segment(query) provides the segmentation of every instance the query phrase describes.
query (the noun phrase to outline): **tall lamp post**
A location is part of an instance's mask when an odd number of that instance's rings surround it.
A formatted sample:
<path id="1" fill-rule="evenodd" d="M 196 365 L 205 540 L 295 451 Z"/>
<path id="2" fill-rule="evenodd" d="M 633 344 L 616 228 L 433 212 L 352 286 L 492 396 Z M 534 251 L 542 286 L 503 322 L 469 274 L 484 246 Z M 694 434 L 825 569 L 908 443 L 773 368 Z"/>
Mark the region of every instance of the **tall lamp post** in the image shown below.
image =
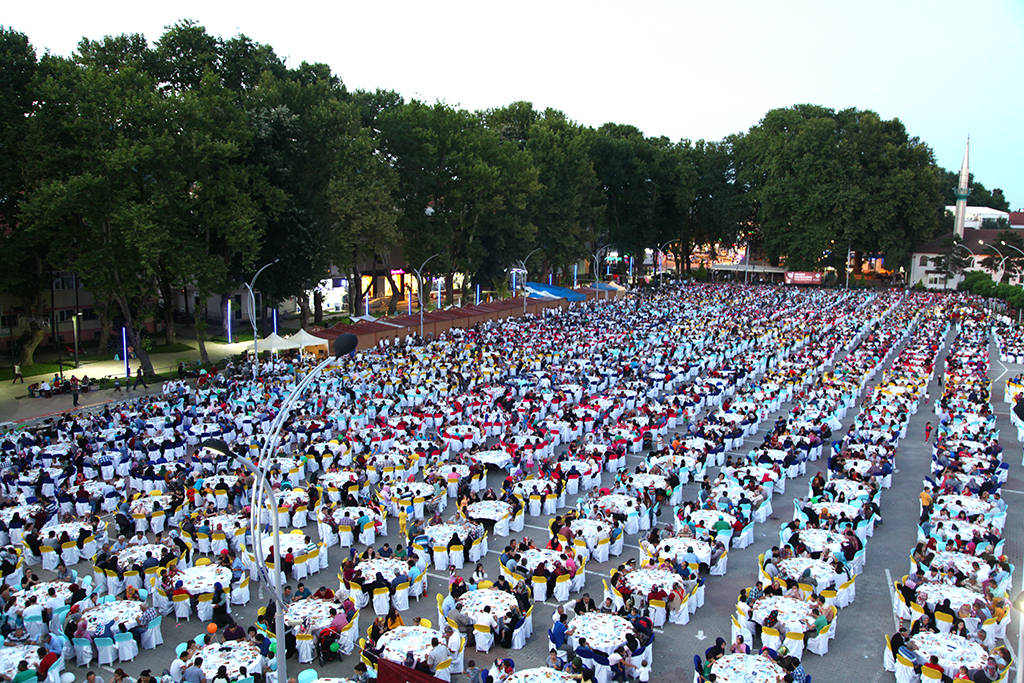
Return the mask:
<path id="1" fill-rule="evenodd" d="M 657 252 L 664 255 L 664 248 L 669 245 L 680 240 L 677 238 L 664 243 L 658 247 Z M 662 263 L 664 260 L 663 258 L 659 260 L 658 269 L 658 274 L 659 276 L 663 273 Z"/>
<path id="2" fill-rule="evenodd" d="M 528 273 L 525 263 L 529 260 L 531 256 L 542 249 L 542 247 L 538 247 L 532 251 L 523 259 L 517 259 L 523 271 L 523 287 L 524 291 L 523 302 L 523 313 L 526 313 L 527 294 L 526 283 L 526 276 Z"/>
<path id="3" fill-rule="evenodd" d="M 75 368 L 79 369 L 79 332 L 78 328 L 79 322 L 79 318 L 82 314 L 80 311 L 75 313 L 73 319 L 73 328 L 74 344 Z"/>
<path id="4" fill-rule="evenodd" d="M 1016 650 L 1017 659 L 1014 663 L 1016 667 L 1016 683 L 1024 683 L 1024 662 L 1020 661 L 1024 650 L 1024 592 L 1020 592 L 1013 601 L 1013 606 L 1020 615 L 1019 626 L 1017 652 Z"/>
<path id="5" fill-rule="evenodd" d="M 600 248 L 595 252 L 593 254 L 594 259 L 593 264 L 596 284 L 600 284 L 601 280 L 600 275 L 600 261 L 601 255 L 609 249 L 613 245 L 609 244 Z M 598 289 L 598 299 L 600 299 L 600 289 Z"/>
<path id="6" fill-rule="evenodd" d="M 423 339 L 424 323 L 424 303 L 422 300 L 422 286 L 423 282 L 421 272 L 424 267 L 433 259 L 443 254 L 441 253 L 437 253 L 431 256 L 424 261 L 419 268 L 414 269 L 417 275 L 418 283 L 418 288 L 417 292 L 419 300 L 420 316 L 420 338 Z"/>
<path id="7" fill-rule="evenodd" d="M 276 499 L 267 477 L 270 460 L 276 452 L 280 441 L 280 433 L 290 414 L 306 390 L 326 367 L 342 355 L 341 339 L 347 335 L 343 335 L 334 340 L 334 353 L 309 372 L 285 398 L 278 413 L 273 420 L 265 442 L 260 450 L 258 464 L 232 453 L 227 443 L 219 439 L 206 440 L 199 445 L 235 459 L 255 477 L 251 495 L 250 526 L 257 569 L 262 581 L 271 586 L 272 597 L 277 605 L 275 630 L 278 646 L 277 660 L 279 680 L 287 680 L 287 661 L 283 651 L 287 631 L 284 620 L 285 605 L 282 592 L 285 580 L 281 572 L 281 542 Z M 274 548 L 273 583 L 264 559 L 263 536 L 260 530 L 260 515 L 263 508 L 269 508 Z"/>
<path id="8" fill-rule="evenodd" d="M 258 335 L 255 306 L 256 306 L 254 290 L 255 283 L 260 274 L 267 268 L 279 262 L 281 258 L 278 258 L 273 261 L 265 265 L 258 270 L 250 282 L 245 285 L 248 291 L 249 299 L 249 317 L 253 332 L 254 355 L 253 362 L 253 379 L 257 379 L 259 366 L 258 353 Z"/>

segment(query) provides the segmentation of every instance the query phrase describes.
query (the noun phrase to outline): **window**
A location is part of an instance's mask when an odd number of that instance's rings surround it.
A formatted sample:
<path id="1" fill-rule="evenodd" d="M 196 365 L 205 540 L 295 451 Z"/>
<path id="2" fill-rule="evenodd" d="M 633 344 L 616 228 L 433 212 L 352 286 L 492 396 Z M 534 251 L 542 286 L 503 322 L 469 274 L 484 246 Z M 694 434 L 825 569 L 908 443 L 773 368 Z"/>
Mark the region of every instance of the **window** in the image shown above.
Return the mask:
<path id="1" fill-rule="evenodd" d="M 17 314 L 5 314 L 0 316 L 0 328 L 11 328 L 17 325 Z"/>
<path id="2" fill-rule="evenodd" d="M 920 258 L 919 266 L 925 267 L 929 265 L 930 260 L 928 256 L 923 254 Z"/>
<path id="3" fill-rule="evenodd" d="M 81 279 L 72 273 L 60 272 L 53 272 L 53 282 L 52 286 L 54 290 L 72 290 L 76 288 L 83 289 Z"/>

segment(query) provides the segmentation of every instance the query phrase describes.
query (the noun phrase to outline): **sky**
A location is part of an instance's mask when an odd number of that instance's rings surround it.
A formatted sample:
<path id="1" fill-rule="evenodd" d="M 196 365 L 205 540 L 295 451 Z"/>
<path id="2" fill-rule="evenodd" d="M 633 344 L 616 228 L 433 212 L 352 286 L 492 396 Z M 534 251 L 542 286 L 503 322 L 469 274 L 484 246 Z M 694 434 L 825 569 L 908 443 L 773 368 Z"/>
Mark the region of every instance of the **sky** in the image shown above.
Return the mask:
<path id="1" fill-rule="evenodd" d="M 715 140 L 756 125 L 768 110 L 800 103 L 874 110 L 887 119 L 896 118 L 933 149 L 937 163 L 950 170 L 959 170 L 968 134 L 971 140 L 970 171 L 988 188 L 1002 188 L 1013 210 L 1024 209 L 1024 64 L 1019 43 L 1024 32 L 1024 0 L 981 0 L 970 4 L 945 0 L 861 0 L 857 2 L 782 0 L 639 0 L 612 2 L 605 0 L 522 0 L 512 3 L 447 0 L 427 2 L 317 2 L 291 6 L 281 2 L 141 2 L 57 0 L 45 3 L 9 3 L 0 16 L 0 22 L 27 35 L 38 51 L 69 55 L 83 36 L 94 39 L 124 33 L 141 33 L 154 42 L 167 26 L 186 18 L 199 22 L 214 36 L 230 37 L 240 33 L 270 46 L 294 68 L 303 61 L 327 63 L 349 88 L 396 90 L 407 98 L 444 102 L 473 110 L 499 107 L 522 100 L 561 110 L 578 122 L 596 127 L 608 122 L 632 124 L 650 136 Z"/>

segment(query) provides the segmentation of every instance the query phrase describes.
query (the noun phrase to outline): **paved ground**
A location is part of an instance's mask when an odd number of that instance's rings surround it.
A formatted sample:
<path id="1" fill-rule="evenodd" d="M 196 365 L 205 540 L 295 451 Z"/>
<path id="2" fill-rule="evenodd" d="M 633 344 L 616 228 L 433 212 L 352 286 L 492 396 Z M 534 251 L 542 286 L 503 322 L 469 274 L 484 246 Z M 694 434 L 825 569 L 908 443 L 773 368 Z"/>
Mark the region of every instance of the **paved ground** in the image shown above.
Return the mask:
<path id="1" fill-rule="evenodd" d="M 72 396 L 68 394 L 49 398 L 29 397 L 27 386 L 45 378 L 41 377 L 25 377 L 25 383 L 0 382 L 0 422 L 20 422 L 41 416 L 52 415 L 74 409 Z M 79 379 L 86 375 L 91 378 L 116 377 L 125 378 L 124 361 L 90 361 L 86 355 L 80 359 L 81 367 L 77 370 L 64 370 L 65 377 L 75 374 Z M 138 392 L 126 392 L 123 387 L 121 396 L 115 394 L 113 388 L 80 394 L 79 406 L 85 408 L 128 397 L 154 393 L 160 389 L 159 383 L 149 383 L 149 389 L 139 386 Z M 199 358 L 199 351 L 195 341 L 185 338 L 179 338 L 179 342 L 189 344 L 193 347 L 190 351 L 162 354 L 150 354 L 156 372 L 161 372 L 177 366 L 181 360 L 195 360 Z M 206 343 L 210 361 L 217 363 L 230 356 L 239 354 L 252 347 L 252 342 L 230 344 Z M 130 360 L 130 366 L 133 376 L 140 364 L 137 360 Z"/>
<path id="2" fill-rule="evenodd" d="M 882 491 L 883 524 L 868 541 L 865 572 L 857 578 L 857 600 L 841 612 L 838 633 L 825 658 L 808 653 L 804 665 L 818 683 L 870 683 L 895 680 L 883 670 L 881 656 L 885 633 L 894 632 L 890 593 L 893 578 L 907 573 L 910 552 L 916 540 L 916 524 L 922 477 L 929 473 L 930 447 L 923 443 L 924 424 L 935 419 L 930 404 L 910 419 L 908 437 L 900 444 L 892 488 Z M 787 481 L 786 494 L 775 498 L 773 504 L 776 514 L 765 524 L 755 527 L 755 544 L 743 550 L 731 551 L 727 576 L 709 578 L 706 603 L 685 627 L 668 624 L 657 633 L 652 682 L 692 681 L 692 656 L 703 652 L 717 636 L 729 637 L 729 621 L 738 592 L 755 581 L 757 555 L 777 543 L 779 526 L 790 520 L 793 498 L 805 496 L 810 479 L 825 467 L 825 459 L 809 464 L 806 476 Z M 1008 417 L 1009 406 L 1002 402 L 1004 380 L 1024 370 L 1024 366 L 1004 365 L 996 360 L 992 364 L 993 392 L 1006 460 L 1010 465 L 1010 477 L 1003 489 L 1012 511 L 1024 508 L 1024 483 L 1017 458 L 1021 448 Z M 205 625 L 194 620 L 177 624 L 166 617 L 163 631 L 166 645 L 154 651 L 145 651 L 125 669 L 134 676 L 147 667 L 158 674 L 170 663 L 174 646 L 205 631 Z M 509 652 L 495 648 L 489 654 L 466 652 L 466 659 L 482 664 L 500 656 L 511 656 L 521 668 L 541 665 L 546 649 L 546 632 L 555 603 L 534 606 L 536 631 L 524 650 Z M 407 624 L 417 615 L 436 621 L 435 594 L 444 590 L 446 577 L 429 571 L 428 596 L 412 604 L 403 616 Z M 624 556 L 594 567 L 587 577 L 585 590 L 600 601 L 603 580 L 614 565 L 639 553 L 635 538 L 629 538 Z M 1022 567 L 1021 518 L 1011 513 L 1005 526 L 1006 552 L 1012 563 Z M 336 546 L 330 552 L 331 568 L 306 582 L 314 589 L 320 584 L 336 587 L 336 570 L 346 552 Z M 250 604 L 234 611 L 237 619 L 246 626 L 254 622 L 257 608 L 265 603 L 254 587 Z M 352 655 L 323 667 L 322 676 L 348 676 L 358 658 Z M 525 533 L 539 541 L 547 539 L 547 519 L 529 518 Z M 502 539 L 491 539 L 491 553 L 483 563 L 493 579 L 497 574 L 497 555 L 503 546 Z M 939 394 L 938 383 L 952 331 L 937 365 L 938 370 L 928 392 L 934 398 Z M 290 676 L 309 667 L 288 660 Z M 684 488 L 685 498 L 694 498 L 696 488 L 692 484 Z M 385 540 L 397 544 L 397 524 L 392 524 L 392 534 Z M 373 618 L 366 609 L 360 623 L 366 628 Z M 634 467 L 644 455 L 629 455 L 629 464 Z M 499 485 L 498 473 L 491 471 L 489 484 Z M 1017 629 L 1010 628 L 1010 644 L 1016 643 Z M 858 413 L 850 410 L 843 429 Z M 0 394 L 0 411 L 9 402 Z M 91 569 L 83 562 L 78 571 Z M 69 669 L 83 676 L 86 670 Z M 993 344 L 993 359 L 999 356 Z M 51 406 L 64 399 L 52 399 Z"/>

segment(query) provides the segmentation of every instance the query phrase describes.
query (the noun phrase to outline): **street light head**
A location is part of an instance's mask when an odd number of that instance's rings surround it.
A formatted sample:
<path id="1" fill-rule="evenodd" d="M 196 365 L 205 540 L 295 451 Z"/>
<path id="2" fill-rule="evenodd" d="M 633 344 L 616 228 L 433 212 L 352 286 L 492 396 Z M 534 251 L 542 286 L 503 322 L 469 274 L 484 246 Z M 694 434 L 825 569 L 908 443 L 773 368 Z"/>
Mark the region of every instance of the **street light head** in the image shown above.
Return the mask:
<path id="1" fill-rule="evenodd" d="M 1015 609 L 1020 612 L 1024 612 L 1024 592 L 1020 592 L 1014 599 L 1012 603 Z"/>
<path id="2" fill-rule="evenodd" d="M 224 441 L 220 439 L 208 439 L 200 443 L 200 447 L 209 449 L 229 457 L 233 455 L 228 444 Z"/>

